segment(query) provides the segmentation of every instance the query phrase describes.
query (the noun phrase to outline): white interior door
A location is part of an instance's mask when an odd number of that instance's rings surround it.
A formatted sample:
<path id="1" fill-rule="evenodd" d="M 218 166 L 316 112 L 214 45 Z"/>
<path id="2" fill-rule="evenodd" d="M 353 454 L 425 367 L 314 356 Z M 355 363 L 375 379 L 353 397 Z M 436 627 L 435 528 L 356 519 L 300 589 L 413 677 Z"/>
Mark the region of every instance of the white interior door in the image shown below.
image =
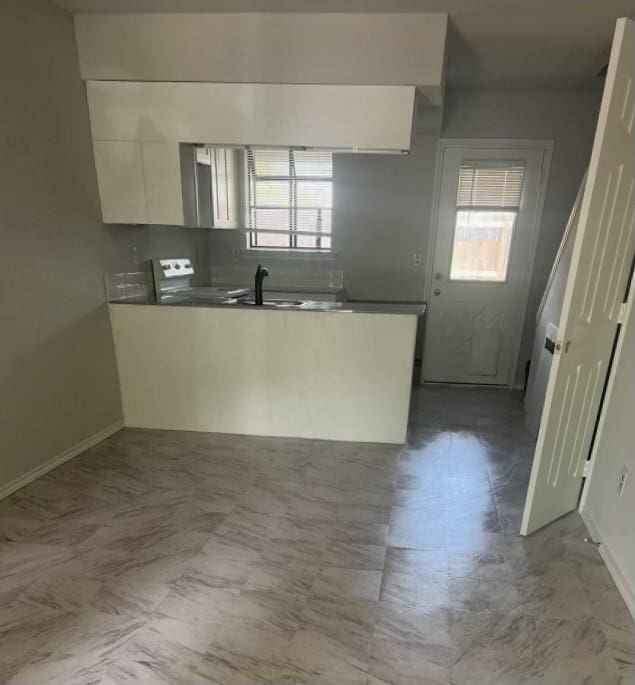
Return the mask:
<path id="1" fill-rule="evenodd" d="M 477 147 L 448 145 L 442 151 L 436 238 L 434 249 L 432 287 L 428 305 L 424 366 L 424 381 L 505 385 L 509 382 L 516 360 L 526 305 L 526 289 L 532 268 L 542 180 L 550 147 L 545 142 L 532 147 L 517 147 L 494 142 Z"/>
<path id="2" fill-rule="evenodd" d="M 521 534 L 526 535 L 576 508 L 593 432 L 633 257 L 635 212 L 634 179 L 635 139 L 633 129 L 635 110 L 635 24 L 622 18 L 617 25 L 579 219 L 565 292 L 559 328 L 558 343 L 551 368 L 521 530 Z"/>

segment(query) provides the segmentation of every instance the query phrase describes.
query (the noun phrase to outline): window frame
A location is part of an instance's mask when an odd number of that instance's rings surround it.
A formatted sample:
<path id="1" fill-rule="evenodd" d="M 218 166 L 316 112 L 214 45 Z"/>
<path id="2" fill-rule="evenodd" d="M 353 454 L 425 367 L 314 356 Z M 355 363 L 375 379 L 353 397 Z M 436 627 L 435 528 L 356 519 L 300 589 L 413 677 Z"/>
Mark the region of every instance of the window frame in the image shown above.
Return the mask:
<path id="1" fill-rule="evenodd" d="M 524 189 L 526 166 L 525 160 L 510 158 L 503 154 L 498 158 L 491 158 L 485 159 L 477 155 L 465 157 L 459 165 L 457 176 L 457 189 L 454 213 L 452 236 L 448 267 L 448 282 L 456 283 L 503 284 L 508 283 L 509 269 L 522 201 Z M 504 278 L 452 278 L 452 268 L 456 245 L 459 212 L 477 213 L 502 213 L 514 215 L 506 253 Z M 476 172 L 478 168 L 487 169 L 500 169 L 505 167 L 522 167 L 518 199 L 518 204 L 474 204 L 460 202 L 461 188 L 461 170 L 463 165 L 473 164 Z M 472 193 L 474 188 L 474 183 L 472 183 Z"/>
<path id="2" fill-rule="evenodd" d="M 244 171 L 243 178 L 244 188 L 243 199 L 246 229 L 246 247 L 250 252 L 259 251 L 270 253 L 274 252 L 302 254 L 307 253 L 323 256 L 334 254 L 334 239 L 332 230 L 334 177 L 332 168 L 333 160 L 333 151 L 320 149 L 319 153 L 331 155 L 331 176 L 296 175 L 295 170 L 295 151 L 305 152 L 304 148 L 280 148 L 272 146 L 270 147 L 246 148 L 244 155 Z M 252 223 L 252 211 L 268 208 L 258 206 L 257 201 L 251 203 L 255 193 L 255 188 L 251 186 L 259 181 L 280 181 L 289 183 L 289 205 L 284 207 L 273 207 L 269 209 L 289 209 L 289 228 L 285 230 L 257 229 Z M 257 154 L 258 150 L 287 150 L 289 157 L 289 175 L 256 176 L 255 169 L 251 173 L 250 156 L 252 152 Z M 312 182 L 331 183 L 331 207 L 299 207 L 297 203 L 297 183 Z M 331 211 L 331 231 L 327 233 L 319 231 L 305 231 L 298 228 L 298 210 L 310 209 L 317 210 L 319 218 L 321 210 Z M 258 234 L 286 235 L 288 240 L 288 245 L 258 245 Z M 298 237 L 303 235 L 316 237 L 316 246 L 306 247 L 298 246 Z M 324 237 L 330 239 L 330 246 L 324 248 L 321 244 Z"/>

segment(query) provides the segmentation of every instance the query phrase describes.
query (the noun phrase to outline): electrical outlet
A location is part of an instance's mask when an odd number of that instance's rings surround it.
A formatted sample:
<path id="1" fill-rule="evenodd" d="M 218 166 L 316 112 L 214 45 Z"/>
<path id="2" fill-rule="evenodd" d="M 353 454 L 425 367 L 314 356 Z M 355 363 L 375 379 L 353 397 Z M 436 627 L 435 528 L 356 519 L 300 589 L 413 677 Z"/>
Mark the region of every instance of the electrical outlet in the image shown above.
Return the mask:
<path id="1" fill-rule="evenodd" d="M 629 474 L 629 471 L 627 467 L 623 467 L 620 474 L 618 481 L 617 493 L 620 498 L 623 494 L 624 490 Z"/>
<path id="2" fill-rule="evenodd" d="M 413 264 L 416 268 L 417 267 L 421 266 L 421 254 L 419 253 L 414 253 L 413 256 Z"/>

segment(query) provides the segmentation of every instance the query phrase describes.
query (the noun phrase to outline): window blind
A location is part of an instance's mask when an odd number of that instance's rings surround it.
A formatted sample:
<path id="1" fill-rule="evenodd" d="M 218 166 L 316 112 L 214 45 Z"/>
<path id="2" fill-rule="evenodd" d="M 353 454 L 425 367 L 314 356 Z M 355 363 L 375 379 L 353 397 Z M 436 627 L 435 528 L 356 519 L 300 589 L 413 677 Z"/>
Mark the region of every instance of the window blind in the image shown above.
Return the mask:
<path id="1" fill-rule="evenodd" d="M 318 249 L 331 249 L 332 200 L 332 153 L 325 151 L 310 151 L 290 149 L 256 149 L 247 150 L 247 181 L 248 219 L 251 247 L 272 247 Z"/>
<path id="2" fill-rule="evenodd" d="M 518 208 L 520 204 L 525 172 L 525 165 L 517 162 L 464 161 L 460 166 L 457 196 L 457 208 Z"/>

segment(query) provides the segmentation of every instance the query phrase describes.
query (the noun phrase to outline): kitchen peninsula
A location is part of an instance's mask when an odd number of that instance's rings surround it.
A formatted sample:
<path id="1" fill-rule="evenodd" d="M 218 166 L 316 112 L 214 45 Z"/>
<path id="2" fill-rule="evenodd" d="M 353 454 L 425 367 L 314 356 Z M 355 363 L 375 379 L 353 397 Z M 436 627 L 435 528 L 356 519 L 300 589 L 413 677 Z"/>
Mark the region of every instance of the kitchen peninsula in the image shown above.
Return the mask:
<path id="1" fill-rule="evenodd" d="M 417 317 L 422 308 L 384 305 L 353 305 L 337 303 L 312 303 L 286 308 L 231 305 L 193 306 L 111 303 L 110 310 L 126 426 L 152 428 L 402 444 L 405 440 L 413 366 Z"/>

